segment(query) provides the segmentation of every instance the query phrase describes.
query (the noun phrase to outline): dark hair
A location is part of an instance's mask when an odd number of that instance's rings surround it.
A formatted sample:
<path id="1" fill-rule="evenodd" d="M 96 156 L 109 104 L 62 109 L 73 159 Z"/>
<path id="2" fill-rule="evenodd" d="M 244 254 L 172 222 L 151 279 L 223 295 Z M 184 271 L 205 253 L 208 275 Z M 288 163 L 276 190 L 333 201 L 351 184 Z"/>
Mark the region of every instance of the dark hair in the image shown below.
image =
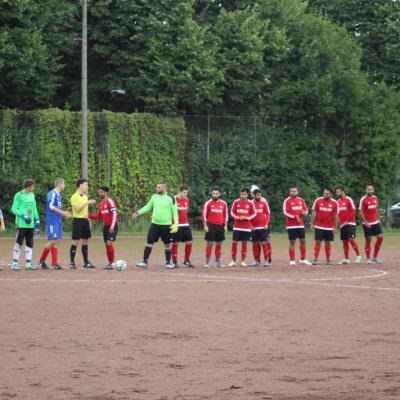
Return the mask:
<path id="1" fill-rule="evenodd" d="M 242 193 L 246 192 L 248 196 L 250 194 L 250 190 L 247 188 L 242 188 L 240 191 L 240 193 Z M 255 191 L 254 192 L 255 194 Z"/>
<path id="2" fill-rule="evenodd" d="M 260 189 L 255 189 L 253 192 L 254 195 L 261 193 L 262 193 Z"/>
<path id="3" fill-rule="evenodd" d="M 336 190 L 340 190 L 344 192 L 345 191 L 343 186 L 338 186 L 335 188 L 335 192 Z"/>
<path id="4" fill-rule="evenodd" d="M 188 185 L 183 184 L 183 185 L 180 186 L 179 189 L 180 192 L 187 190 L 188 190 Z"/>
<path id="5" fill-rule="evenodd" d="M 333 192 L 332 188 L 328 187 L 325 187 L 324 191 L 325 190 L 326 190 L 330 192 L 332 195 L 333 193 Z"/>
<path id="6" fill-rule="evenodd" d="M 23 185 L 24 189 L 25 189 L 32 186 L 33 184 L 34 186 L 34 180 L 32 179 L 26 179 L 23 183 Z"/>
<path id="7" fill-rule="evenodd" d="M 371 183 L 370 183 L 365 186 L 368 187 L 370 186 L 373 187 L 375 186 Z"/>
<path id="8" fill-rule="evenodd" d="M 295 184 L 291 184 L 289 189 L 295 188 L 298 189 L 298 186 Z"/>
<path id="9" fill-rule="evenodd" d="M 81 184 L 86 183 L 84 182 L 88 182 L 88 180 L 83 178 L 81 178 L 77 180 L 76 183 L 76 187 L 79 188 Z"/>
<path id="10" fill-rule="evenodd" d="M 214 187 L 213 186 L 212 191 L 217 191 L 221 193 L 221 189 L 218 187 Z"/>
<path id="11" fill-rule="evenodd" d="M 100 186 L 99 189 L 103 191 L 108 193 L 110 189 L 109 188 L 108 186 Z"/>

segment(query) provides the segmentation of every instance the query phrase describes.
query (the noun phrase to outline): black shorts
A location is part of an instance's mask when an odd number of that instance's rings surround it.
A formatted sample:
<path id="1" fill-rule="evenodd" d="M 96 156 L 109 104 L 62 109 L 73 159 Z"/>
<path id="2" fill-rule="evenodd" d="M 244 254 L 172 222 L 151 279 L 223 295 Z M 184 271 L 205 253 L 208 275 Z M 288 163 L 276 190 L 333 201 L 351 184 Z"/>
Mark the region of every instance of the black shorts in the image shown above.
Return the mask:
<path id="1" fill-rule="evenodd" d="M 160 225 L 152 223 L 150 226 L 147 237 L 147 243 L 152 244 L 156 243 L 161 238 L 162 242 L 165 244 L 170 244 L 172 240 L 172 236 L 170 232 L 171 225 Z"/>
<path id="2" fill-rule="evenodd" d="M 334 237 L 333 230 L 327 230 L 323 229 L 315 228 L 315 241 L 322 242 L 322 241 L 329 242 L 334 241 Z"/>
<path id="3" fill-rule="evenodd" d="M 305 234 L 305 228 L 289 228 L 291 229 L 287 229 L 287 230 L 289 241 L 296 241 L 297 239 L 301 240 L 305 240 L 306 235 Z"/>
<path id="4" fill-rule="evenodd" d="M 366 239 L 369 239 L 373 237 L 373 236 L 377 236 L 382 234 L 382 228 L 380 223 L 378 223 L 370 226 L 370 228 L 368 228 L 364 225 L 363 224 L 364 235 Z"/>
<path id="5" fill-rule="evenodd" d="M 72 222 L 72 240 L 82 240 L 80 239 L 86 240 L 91 238 L 91 232 L 90 223 L 88 219 L 80 218 L 74 218 Z"/>
<path id="6" fill-rule="evenodd" d="M 193 239 L 191 229 L 189 226 L 182 226 L 178 228 L 178 232 L 172 234 L 172 242 L 176 243 L 180 242 L 184 243 L 185 242 L 191 242 Z"/>
<path id="7" fill-rule="evenodd" d="M 343 242 L 343 240 L 355 239 L 356 237 L 356 225 L 346 225 L 340 228 L 340 238 Z"/>
<path id="8" fill-rule="evenodd" d="M 209 230 L 205 235 L 205 240 L 209 242 L 221 242 L 225 240 L 225 232 L 224 225 L 208 224 L 208 228 Z"/>
<path id="9" fill-rule="evenodd" d="M 115 242 L 117 238 L 118 229 L 118 225 L 117 224 L 114 226 L 114 230 L 113 233 L 109 233 L 110 226 L 103 226 L 103 236 L 104 242 L 110 241 Z"/>
<path id="10" fill-rule="evenodd" d="M 270 240 L 270 229 L 268 228 L 266 229 L 256 229 L 251 232 L 251 241 L 254 243 L 265 242 Z"/>
<path id="11" fill-rule="evenodd" d="M 232 240 L 235 241 L 242 242 L 246 241 L 250 241 L 251 237 L 251 232 L 236 230 L 234 228 L 233 233 Z"/>
<path id="12" fill-rule="evenodd" d="M 20 228 L 18 229 L 17 230 L 16 243 L 18 243 L 21 247 L 23 244 L 25 239 L 26 246 L 32 248 L 33 248 L 34 228 Z"/>

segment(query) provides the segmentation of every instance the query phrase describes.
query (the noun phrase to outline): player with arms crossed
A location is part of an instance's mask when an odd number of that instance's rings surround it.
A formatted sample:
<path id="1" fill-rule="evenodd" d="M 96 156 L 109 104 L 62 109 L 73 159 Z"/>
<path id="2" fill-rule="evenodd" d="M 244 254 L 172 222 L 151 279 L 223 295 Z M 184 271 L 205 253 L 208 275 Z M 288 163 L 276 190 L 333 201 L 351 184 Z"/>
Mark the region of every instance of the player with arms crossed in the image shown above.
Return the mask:
<path id="1" fill-rule="evenodd" d="M 62 238 L 63 234 L 62 221 L 62 217 L 71 217 L 71 214 L 67 211 L 62 211 L 62 200 L 61 193 L 65 188 L 65 183 L 63 178 L 57 178 L 55 182 L 55 187 L 48 193 L 46 203 L 45 218 L 48 242 L 47 242 L 42 251 L 39 262 L 41 269 L 61 270 L 62 268 L 58 262 L 58 245 Z M 51 251 L 52 263 L 50 267 L 46 265 L 46 259 L 49 253 Z"/>
<path id="2" fill-rule="evenodd" d="M 337 218 L 338 208 L 338 202 L 332 198 L 333 190 L 329 188 L 324 188 L 323 196 L 316 199 L 313 206 L 312 219 L 312 224 L 311 228 L 315 233 L 315 238 L 314 259 L 312 262 L 313 266 L 318 264 L 318 259 L 322 241 L 325 241 L 326 265 L 332 265 L 331 256 L 331 243 L 334 239 L 334 233 L 338 222 Z"/>
<path id="3" fill-rule="evenodd" d="M 176 267 L 178 266 L 178 248 L 179 242 L 185 243 L 185 252 L 183 265 L 189 268 L 193 268 L 194 266 L 190 261 L 190 257 L 192 249 L 192 245 L 193 241 L 191 229 L 189 225 L 188 217 L 188 213 L 190 202 L 188 195 L 188 188 L 185 184 L 179 187 L 179 194 L 175 196 L 175 200 L 177 205 L 179 222 L 178 227 L 178 231 L 172 235 L 172 260 Z"/>
<path id="4" fill-rule="evenodd" d="M 291 185 L 289 193 L 289 197 L 284 200 L 283 205 L 283 212 L 285 216 L 286 227 L 289 240 L 289 250 L 290 266 L 296 266 L 295 244 L 297 239 L 300 241 L 300 264 L 305 265 L 312 265 L 306 258 L 306 240 L 304 222 L 304 216 L 308 214 L 308 209 L 303 198 L 299 197 L 299 191 L 296 185 Z"/>
<path id="5" fill-rule="evenodd" d="M 117 218 L 117 208 L 116 204 L 108 195 L 109 191 L 109 187 L 105 186 L 101 186 L 98 190 L 98 194 L 101 200 L 100 204 L 99 202 L 97 213 L 93 214 L 89 214 L 89 219 L 97 220 L 102 219 L 103 223 L 103 239 L 105 244 L 108 263 L 104 269 L 109 270 L 114 270 L 115 256 L 114 242 L 116 241 L 118 229 Z"/>
<path id="6" fill-rule="evenodd" d="M 252 227 L 251 220 L 256 217 L 256 212 L 253 203 L 248 198 L 250 193 L 249 189 L 241 189 L 240 194 L 240 198 L 234 201 L 231 208 L 231 215 L 234 219 L 232 243 L 231 251 L 232 261 L 227 265 L 230 267 L 236 266 L 236 261 L 238 242 L 242 242 L 241 255 L 241 260 L 240 267 L 246 267 L 247 243 L 250 240 Z"/>
<path id="7" fill-rule="evenodd" d="M 361 198 L 359 208 L 362 220 L 365 239 L 365 251 L 367 260 L 366 263 L 369 264 L 373 263 L 378 264 L 382 263 L 378 257 L 380 248 L 383 240 L 383 235 L 379 213 L 379 200 L 374 194 L 374 186 L 370 184 L 366 186 L 366 195 Z M 371 261 L 371 242 L 374 235 L 376 238 L 374 249 L 374 253 Z"/>
<path id="8" fill-rule="evenodd" d="M 34 234 L 39 234 L 40 223 L 34 192 L 34 181 L 30 179 L 24 180 L 23 189 L 15 194 L 12 206 L 12 212 L 16 217 L 15 223 L 17 230 L 17 237 L 13 252 L 13 262 L 11 268 L 13 270 L 20 270 L 19 261 L 21 248 L 25 240 L 25 261 L 26 259 L 25 269 L 30 270 L 36 270 L 37 268 L 32 263 L 32 258 L 34 239 Z"/>
<path id="9" fill-rule="evenodd" d="M 82 178 L 77 180 L 76 185 L 77 190 L 71 198 L 72 213 L 73 217 L 72 232 L 72 243 L 70 249 L 70 263 L 69 265 L 70 269 L 76 269 L 75 259 L 77 247 L 80 241 L 82 241 L 81 249 L 83 257 L 84 263 L 83 267 L 86 269 L 93 269 L 96 267 L 91 263 L 89 262 L 88 255 L 88 241 L 91 237 L 91 229 L 88 217 L 88 206 L 96 203 L 94 199 L 88 199 L 87 194 L 89 189 L 87 180 Z"/>
<path id="10" fill-rule="evenodd" d="M 225 239 L 225 232 L 227 232 L 228 216 L 228 208 L 227 204 L 224 200 L 220 199 L 221 191 L 218 187 L 213 187 L 211 195 L 213 197 L 204 204 L 202 214 L 202 220 L 204 228 L 206 245 L 205 254 L 205 262 L 204 267 L 209 269 L 213 244 L 215 243 L 215 263 L 216 267 L 222 267 L 221 261 L 222 249 L 222 243 Z"/>
<path id="11" fill-rule="evenodd" d="M 356 253 L 356 258 L 355 263 L 361 263 L 361 257 L 358 245 L 355 240 L 356 236 L 356 209 L 352 198 L 346 195 L 344 188 L 339 186 L 335 188 L 336 195 L 338 199 L 338 213 L 340 229 L 340 237 L 342 241 L 344 254 L 344 259 L 337 264 L 341 265 L 350 264 L 349 255 L 349 242 Z"/>
<path id="12" fill-rule="evenodd" d="M 144 249 L 143 261 L 136 263 L 136 267 L 144 268 L 148 268 L 148 262 L 154 243 L 157 243 L 160 237 L 164 244 L 165 256 L 166 263 L 164 267 L 171 269 L 176 267 L 171 260 L 171 234 L 178 232 L 178 213 L 175 198 L 167 193 L 167 185 L 164 181 L 157 184 L 155 195 L 153 195 L 148 203 L 138 211 L 136 211 L 132 214 L 132 218 L 136 219 L 140 216 L 150 212 L 152 212 L 152 220 L 147 237 L 147 243 Z"/>
<path id="13" fill-rule="evenodd" d="M 264 259 L 264 266 L 270 266 L 272 263 L 271 257 L 270 234 L 270 230 L 269 225 L 271 212 L 267 200 L 262 197 L 261 189 L 252 187 L 253 204 L 256 214 L 256 215 L 251 221 L 252 228 L 251 237 L 253 245 L 253 251 L 254 261 L 249 265 L 256 267 L 260 265 L 261 261 L 261 248 L 263 249 Z"/>

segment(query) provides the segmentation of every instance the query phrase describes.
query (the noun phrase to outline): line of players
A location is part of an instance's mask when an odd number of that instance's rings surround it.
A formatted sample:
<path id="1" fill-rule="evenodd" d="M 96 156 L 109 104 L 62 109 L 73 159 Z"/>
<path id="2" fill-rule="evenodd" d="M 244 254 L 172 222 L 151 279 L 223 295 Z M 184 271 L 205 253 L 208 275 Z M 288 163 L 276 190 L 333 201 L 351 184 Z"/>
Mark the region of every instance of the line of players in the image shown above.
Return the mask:
<path id="1" fill-rule="evenodd" d="M 105 269 L 114 269 L 115 255 L 114 243 L 117 237 L 118 227 L 118 216 L 116 203 L 108 196 L 109 188 L 105 186 L 99 187 L 98 194 L 101 200 L 96 214 L 88 214 L 88 206 L 97 202 L 87 197 L 88 183 L 86 179 L 79 179 L 76 184 L 76 191 L 71 198 L 72 213 L 62 210 L 61 192 L 65 189 L 64 179 L 57 178 L 54 189 L 48 193 L 46 204 L 46 225 L 48 241 L 42 250 L 39 264 L 42 269 L 62 269 L 58 262 L 58 245 L 63 236 L 62 225 L 62 217 L 73 217 L 72 230 L 72 241 L 70 249 L 70 269 L 76 269 L 75 256 L 80 241 L 85 268 L 95 268 L 88 258 L 88 241 L 91 236 L 90 219 L 103 219 L 103 235 L 108 262 Z M 300 265 L 317 265 L 322 242 L 325 242 L 326 265 L 331 265 L 331 245 L 337 225 L 340 225 L 340 235 L 343 243 L 344 259 L 338 264 L 350 264 L 350 244 L 356 254 L 356 264 L 362 260 L 356 240 L 356 210 L 353 200 L 346 195 L 342 187 L 336 188 L 337 201 L 333 199 L 333 189 L 325 188 L 323 196 L 316 199 L 312 208 L 312 229 L 315 235 L 314 258 L 312 262 L 306 259 L 305 227 L 303 217 L 308 214 L 308 209 L 296 186 L 291 186 L 289 197 L 284 200 L 283 207 L 289 241 L 290 266 L 296 265 L 295 246 L 296 240 L 300 241 Z M 133 219 L 148 212 L 152 212 L 152 223 L 150 227 L 144 252 L 143 261 L 135 265 L 146 269 L 153 244 L 161 238 L 165 246 L 166 268 L 176 268 L 178 264 L 178 243 L 185 242 L 184 267 L 193 267 L 190 258 L 193 240 L 188 220 L 189 202 L 187 185 L 181 186 L 177 196 L 168 195 L 166 183 L 158 183 L 155 194 L 147 205 L 133 214 Z M 258 266 L 261 262 L 261 252 L 264 256 L 264 266 L 270 266 L 272 262 L 272 252 L 269 227 L 271 215 L 268 203 L 257 186 L 253 185 L 251 189 L 241 189 L 239 198 L 233 202 L 230 213 L 234 220 L 230 268 L 237 265 L 238 242 L 241 242 L 240 266 L 246 267 L 247 243 L 253 241 L 253 253 L 254 261 L 249 265 Z M 40 223 L 34 193 L 34 180 L 25 180 L 23 189 L 14 196 L 12 212 L 16 217 L 17 236 L 13 251 L 13 261 L 10 269 L 20 270 L 19 261 L 21 248 L 25 240 L 25 268 L 29 270 L 37 269 L 32 262 L 32 254 L 34 234 L 39 233 Z M 213 188 L 210 199 L 204 204 L 202 215 L 206 243 L 204 267 L 209 268 L 213 246 L 215 246 L 215 266 L 221 267 L 222 246 L 227 230 L 229 215 L 227 203 L 221 199 L 221 192 L 219 188 Z M 379 214 L 379 204 L 372 185 L 368 185 L 359 207 L 365 238 L 366 263 L 381 263 L 378 256 L 383 237 Z M 371 259 L 371 240 L 374 235 L 376 239 L 373 255 Z M 4 220 L 0 210 L 0 229 L 5 230 Z M 45 262 L 50 252 L 52 256 L 52 262 L 49 267 Z M 249 200 L 250 193 L 254 200 Z"/>

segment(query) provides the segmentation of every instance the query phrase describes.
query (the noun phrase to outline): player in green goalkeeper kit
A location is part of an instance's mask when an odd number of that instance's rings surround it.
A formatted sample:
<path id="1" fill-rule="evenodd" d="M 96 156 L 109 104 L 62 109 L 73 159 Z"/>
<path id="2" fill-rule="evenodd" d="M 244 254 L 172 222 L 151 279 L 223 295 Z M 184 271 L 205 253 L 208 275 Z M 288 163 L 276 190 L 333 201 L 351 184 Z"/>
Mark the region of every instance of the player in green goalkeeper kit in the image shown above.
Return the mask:
<path id="1" fill-rule="evenodd" d="M 178 230 L 178 212 L 175 198 L 167 193 L 167 185 L 164 183 L 158 183 L 156 190 L 156 194 L 153 195 L 147 205 L 132 214 L 132 218 L 135 219 L 144 214 L 152 211 L 152 222 L 147 237 L 147 242 L 144 251 L 143 261 L 135 265 L 141 268 L 147 268 L 149 257 L 152 251 L 153 244 L 157 242 L 161 238 L 165 247 L 166 268 L 175 268 L 175 264 L 171 262 L 171 251 L 172 233 L 176 233 Z"/>
<path id="2" fill-rule="evenodd" d="M 22 245 L 23 245 L 25 239 L 25 268 L 28 270 L 33 270 L 37 269 L 32 263 L 33 242 L 34 234 L 39 234 L 40 223 L 34 192 L 34 181 L 29 179 L 24 181 L 23 185 L 24 189 L 15 194 L 12 206 L 12 212 L 16 217 L 15 223 L 17 231 L 17 237 L 13 252 L 13 262 L 11 268 L 13 270 L 20 270 L 19 259 Z"/>

